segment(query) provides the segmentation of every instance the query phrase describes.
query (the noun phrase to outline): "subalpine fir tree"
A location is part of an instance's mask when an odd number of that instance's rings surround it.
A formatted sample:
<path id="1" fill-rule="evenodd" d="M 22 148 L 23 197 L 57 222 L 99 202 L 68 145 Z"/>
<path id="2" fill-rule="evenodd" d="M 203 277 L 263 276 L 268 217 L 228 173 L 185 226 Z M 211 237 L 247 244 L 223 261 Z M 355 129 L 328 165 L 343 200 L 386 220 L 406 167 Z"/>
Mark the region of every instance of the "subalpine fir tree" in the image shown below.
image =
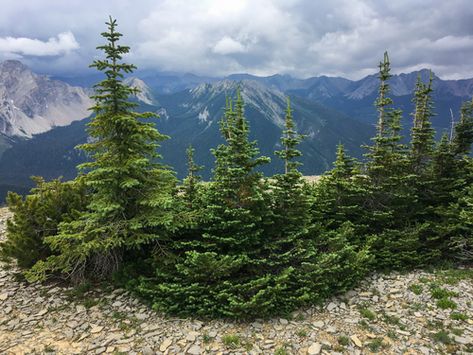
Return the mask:
<path id="1" fill-rule="evenodd" d="M 299 233 L 306 233 L 307 224 L 310 222 L 309 210 L 310 206 L 309 196 L 305 187 L 305 183 L 298 169 L 301 163 L 295 160 L 303 154 L 296 148 L 304 137 L 296 132 L 289 99 L 288 97 L 285 118 L 285 127 L 281 139 L 282 149 L 274 153 L 284 161 L 284 173 L 273 176 L 272 192 L 274 203 L 273 211 L 274 213 L 274 219 L 273 226 L 275 235 L 283 236 L 283 243 L 291 243 L 291 238 L 297 238 Z M 278 243 L 276 240 L 272 247 L 276 248 Z"/>
<path id="2" fill-rule="evenodd" d="M 124 84 L 122 80 L 125 74 L 131 73 L 135 69 L 135 65 L 122 63 L 122 57 L 129 52 L 129 47 L 120 45 L 119 40 L 122 35 L 116 31 L 117 21 L 111 18 L 107 23 L 108 31 L 102 34 L 107 44 L 97 47 L 104 52 L 105 59 L 95 60 L 91 66 L 104 73 L 106 78 L 95 86 L 95 104 L 92 108 L 95 114 L 90 123 L 88 131 L 92 141 L 79 147 L 90 155 L 91 161 L 80 166 L 85 173 L 83 178 L 87 187 L 91 189 L 91 201 L 86 211 L 77 220 L 62 224 L 58 235 L 49 237 L 46 241 L 57 255 L 50 257 L 47 261 L 36 264 L 29 276 L 32 279 L 43 279 L 47 272 L 59 272 L 68 277 L 78 278 L 91 277 L 103 278 L 108 276 L 119 267 L 126 251 L 133 250 L 164 237 L 166 228 L 174 225 L 173 216 L 170 212 L 175 182 L 173 173 L 155 161 L 161 157 L 157 154 L 158 142 L 168 138 L 158 132 L 153 123 L 145 122 L 156 115 L 152 113 L 138 113 L 133 110 L 137 105 L 129 100 L 130 96 L 138 91 Z"/>
<path id="3" fill-rule="evenodd" d="M 451 217 L 449 221 L 450 226 L 455 223 L 455 226 L 450 245 L 452 254 L 455 258 L 468 263 L 473 262 L 473 185 L 469 185 L 463 190 L 457 203 L 451 205 L 450 207 Z M 471 164 L 470 169 L 473 169 L 473 164 Z"/>
<path id="4" fill-rule="evenodd" d="M 419 241 L 418 253 L 424 256 L 424 259 L 430 262 L 438 261 L 445 253 L 448 250 L 450 237 L 452 230 L 449 225 L 450 216 L 450 204 L 454 201 L 452 193 L 457 189 L 457 171 L 455 157 L 449 137 L 445 132 L 433 151 L 433 158 L 429 170 L 429 174 L 426 175 L 425 186 L 418 182 L 415 183 L 419 189 L 424 187 L 424 191 L 419 191 L 420 201 L 418 210 L 415 215 L 417 219 L 416 231 Z"/>
<path id="5" fill-rule="evenodd" d="M 473 100 L 464 103 L 461 108 L 460 116 L 460 120 L 455 126 L 455 134 L 453 140 L 453 144 L 454 154 L 459 156 L 466 155 L 470 153 L 473 142 Z"/>
<path id="6" fill-rule="evenodd" d="M 366 155 L 368 159 L 366 169 L 372 185 L 369 204 L 371 206 L 373 219 L 369 224 L 374 228 L 374 232 L 381 230 L 389 225 L 398 224 L 400 219 L 408 222 L 403 218 L 409 216 L 415 196 L 412 197 L 411 178 L 407 173 L 409 163 L 406 148 L 401 142 L 402 138 L 400 134 L 401 126 L 402 111 L 392 108 L 392 99 L 388 97 L 389 92 L 390 64 L 388 54 L 384 53 L 384 59 L 379 66 L 380 89 L 376 104 L 378 111 L 378 119 L 376 135 L 373 139 L 373 145 L 368 147 L 369 151 Z"/>
<path id="7" fill-rule="evenodd" d="M 156 277 L 142 282 L 138 287 L 142 295 L 152 298 L 155 308 L 171 313 L 213 316 L 248 317 L 255 312 L 261 314 L 276 312 L 272 293 L 278 291 L 279 284 L 287 275 L 269 271 L 265 266 L 267 255 L 262 254 L 265 227 L 270 223 L 270 202 L 267 186 L 260 172 L 255 171 L 256 167 L 269 161 L 267 157 L 260 157 L 255 143 L 248 140 L 249 130 L 248 123 L 244 115 L 243 100 L 239 89 L 235 103 L 228 101 L 224 117 L 221 121 L 221 132 L 225 142 L 213 151 L 216 158 L 213 180 L 206 189 L 203 204 L 203 216 L 199 227 L 200 235 L 175 243 L 172 260 L 156 260 Z"/>
<path id="8" fill-rule="evenodd" d="M 369 147 L 367 167 L 367 174 L 370 180 L 370 191 L 364 204 L 367 208 L 366 223 L 370 228 L 372 235 L 370 239 L 377 268 L 404 267 L 421 262 L 415 258 L 416 253 L 410 251 L 418 249 L 418 239 L 415 233 L 410 232 L 402 233 L 397 233 L 413 223 L 415 212 L 416 191 L 413 185 L 413 175 L 409 173 L 410 167 L 410 162 L 407 148 L 401 143 L 402 137 L 400 133 L 402 112 L 391 107 L 393 102 L 389 97 L 390 62 L 386 52 L 383 59 L 379 66 L 380 70 L 379 74 L 380 82 L 379 96 L 375 103 L 378 110 L 378 119 L 377 130 L 373 145 Z"/>
<path id="9" fill-rule="evenodd" d="M 432 101 L 431 94 L 433 90 L 432 87 L 433 77 L 431 72 L 430 75 L 429 84 L 424 84 L 419 76 L 417 80 L 414 99 L 415 109 L 413 115 L 413 125 L 411 133 L 411 153 L 410 151 L 411 167 L 414 174 L 424 174 L 428 168 L 432 158 L 433 152 L 435 132 L 431 124 L 431 119 L 433 115 L 432 108 Z"/>
<path id="10" fill-rule="evenodd" d="M 359 163 L 353 158 L 347 155 L 343 144 L 338 144 L 336 158 L 333 169 L 323 175 L 320 181 L 314 185 L 314 203 L 312 207 L 312 215 L 314 222 L 322 224 L 327 229 L 332 230 L 340 227 L 347 221 L 352 223 L 357 234 L 361 236 L 366 234 L 365 213 L 365 209 L 361 208 L 370 192 L 369 187 L 370 185 L 366 176 L 361 174 Z M 360 240 L 355 243 L 362 243 Z"/>
<path id="11" fill-rule="evenodd" d="M 473 167 L 472 159 L 467 155 L 470 151 L 473 137 L 473 121 L 471 103 L 467 102 L 462 107 L 459 121 L 454 127 L 454 135 L 452 141 L 445 133 L 435 150 L 432 171 L 431 203 L 427 210 L 431 216 L 426 225 L 423 241 L 425 253 L 434 254 L 436 258 L 457 257 L 461 250 L 468 250 L 471 231 L 468 227 L 468 219 L 464 219 L 465 212 L 468 208 L 468 190 L 473 182 Z"/>
<path id="12" fill-rule="evenodd" d="M 196 201 L 198 192 L 198 186 L 201 181 L 201 177 L 198 173 L 204 168 L 195 163 L 194 158 L 194 154 L 195 150 L 191 145 L 186 149 L 187 161 L 187 171 L 188 169 L 187 177 L 183 180 L 182 190 L 185 201 L 187 205 L 191 210 L 195 206 L 193 206 Z"/>
<path id="13" fill-rule="evenodd" d="M 62 182 L 58 180 L 47 182 L 41 178 L 35 177 L 36 185 L 25 198 L 10 191 L 6 199 L 9 210 L 13 213 L 13 217 L 7 221 L 6 240 L 0 244 L 0 260 L 8 262 L 15 260 L 19 267 L 25 269 L 31 268 L 34 264 L 41 260 L 45 260 L 54 253 L 45 242 L 45 238 L 57 234 L 58 226 L 61 222 L 73 220 L 82 211 L 86 208 L 88 200 L 87 190 L 81 178 L 74 181 Z"/>
<path id="14" fill-rule="evenodd" d="M 410 152 L 409 153 L 410 166 L 406 174 L 410 174 L 412 178 L 412 186 L 415 190 L 417 197 L 415 214 L 417 223 L 422 223 L 432 215 L 431 209 L 434 197 L 432 193 L 435 182 L 433 178 L 431 168 L 433 163 L 435 140 L 434 141 L 435 132 L 431 124 L 431 118 L 433 117 L 432 90 L 433 76 L 431 72 L 428 84 L 423 83 L 419 74 L 417 80 L 414 98 L 413 125 L 411 132 Z"/>

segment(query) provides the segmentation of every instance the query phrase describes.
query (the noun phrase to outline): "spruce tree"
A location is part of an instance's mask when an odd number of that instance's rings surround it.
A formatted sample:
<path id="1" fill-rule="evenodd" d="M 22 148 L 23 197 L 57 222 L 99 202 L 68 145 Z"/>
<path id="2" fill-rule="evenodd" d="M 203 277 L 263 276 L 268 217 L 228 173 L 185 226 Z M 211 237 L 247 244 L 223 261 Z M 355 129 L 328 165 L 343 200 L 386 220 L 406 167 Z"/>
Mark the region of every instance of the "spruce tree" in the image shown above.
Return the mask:
<path id="1" fill-rule="evenodd" d="M 117 21 L 111 18 L 106 23 L 108 30 L 102 34 L 107 43 L 96 48 L 104 52 L 104 58 L 96 60 L 90 65 L 105 74 L 105 79 L 95 86 L 95 105 L 91 108 L 95 114 L 90 123 L 88 131 L 92 141 L 79 147 L 90 155 L 91 161 L 79 166 L 85 173 L 83 178 L 87 187 L 91 189 L 91 201 L 87 209 L 78 220 L 62 224 L 58 235 L 47 238 L 50 248 L 59 254 L 49 258 L 47 262 L 37 264 L 29 275 L 31 279 L 45 278 L 47 272 L 58 271 L 69 277 L 80 278 L 89 277 L 106 278 L 119 267 L 126 251 L 135 249 L 164 237 L 166 227 L 170 227 L 174 222 L 170 208 L 175 181 L 173 173 L 155 161 L 161 157 L 157 154 L 158 142 L 168 138 L 158 132 L 153 123 L 147 121 L 156 115 L 152 113 L 138 113 L 134 111 L 136 104 L 130 100 L 130 96 L 137 93 L 137 89 L 129 87 L 122 82 L 124 75 L 131 73 L 135 69 L 134 65 L 124 63 L 121 58 L 129 52 L 129 47 L 118 44 L 122 35 L 116 31 Z"/>

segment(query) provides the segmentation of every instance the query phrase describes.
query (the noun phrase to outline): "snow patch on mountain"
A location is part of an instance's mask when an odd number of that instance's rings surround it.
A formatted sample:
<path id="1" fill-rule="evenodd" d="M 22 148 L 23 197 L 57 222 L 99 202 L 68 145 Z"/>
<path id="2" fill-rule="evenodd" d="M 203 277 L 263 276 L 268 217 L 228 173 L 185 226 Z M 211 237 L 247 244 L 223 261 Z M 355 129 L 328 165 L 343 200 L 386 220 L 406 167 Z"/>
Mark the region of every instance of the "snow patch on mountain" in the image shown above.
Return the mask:
<path id="1" fill-rule="evenodd" d="M 201 123 L 206 123 L 209 118 L 210 115 L 207 107 L 205 107 L 205 109 L 201 112 L 199 113 L 198 118 Z"/>

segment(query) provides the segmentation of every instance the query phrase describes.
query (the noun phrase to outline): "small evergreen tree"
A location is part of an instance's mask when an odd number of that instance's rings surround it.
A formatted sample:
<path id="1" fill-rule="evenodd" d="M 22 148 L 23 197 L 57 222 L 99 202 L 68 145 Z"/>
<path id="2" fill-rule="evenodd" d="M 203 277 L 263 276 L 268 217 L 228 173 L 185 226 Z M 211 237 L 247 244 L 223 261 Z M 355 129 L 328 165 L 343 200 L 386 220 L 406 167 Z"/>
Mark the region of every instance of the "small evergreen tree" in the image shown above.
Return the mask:
<path id="1" fill-rule="evenodd" d="M 401 234 L 396 232 L 414 223 L 417 197 L 414 182 L 414 175 L 410 173 L 410 161 L 407 149 L 401 142 L 401 122 L 402 112 L 391 107 L 393 101 L 388 96 L 389 92 L 390 62 L 386 52 L 383 59 L 379 66 L 380 89 L 376 104 L 378 111 L 378 119 L 377 130 L 373 145 L 369 147 L 367 167 L 367 174 L 371 182 L 370 192 L 365 203 L 368 208 L 365 223 L 369 225 L 371 234 L 370 242 L 377 267 L 383 268 L 387 265 L 402 265 L 406 267 L 405 261 L 409 261 L 415 265 L 420 261 L 404 254 L 404 252 L 410 253 L 412 249 L 418 248 L 418 237 L 412 233 Z M 419 102 L 419 107 L 425 117 L 419 120 L 418 126 L 420 126 L 420 121 L 428 119 L 428 103 L 425 94 Z M 399 250 L 399 245 L 406 246 Z M 422 92 L 426 91 L 422 85 Z M 401 235 L 403 240 L 398 240 Z M 428 128 L 426 123 L 424 130 Z"/>
<path id="2" fill-rule="evenodd" d="M 313 191 L 314 197 L 314 202 L 311 213 L 314 222 L 323 225 L 325 229 L 331 230 L 339 228 L 347 221 L 351 223 L 358 236 L 366 235 L 369 231 L 367 227 L 365 219 L 367 218 L 365 208 L 359 207 L 364 205 L 371 191 L 368 179 L 365 175 L 360 174 L 360 164 L 353 158 L 347 155 L 343 145 L 339 144 L 337 147 L 336 161 L 334 163 L 334 168 L 325 174 L 318 183 L 314 185 Z M 359 241 L 351 241 L 361 246 L 365 242 Z"/>
<path id="3" fill-rule="evenodd" d="M 366 169 L 372 185 L 368 203 L 371 209 L 373 218 L 369 222 L 375 233 L 389 226 L 397 225 L 400 220 L 407 222 L 411 212 L 415 198 L 413 194 L 411 181 L 412 177 L 407 174 L 409 162 L 405 145 L 401 144 L 402 137 L 400 133 L 402 112 L 391 107 L 393 101 L 388 96 L 389 92 L 390 64 L 388 54 L 385 53 L 383 62 L 379 65 L 380 70 L 379 74 L 380 82 L 379 96 L 376 101 L 376 106 L 378 110 L 378 119 L 376 136 L 373 138 L 374 144 L 369 148 L 369 152 L 365 155 L 368 159 Z"/>
<path id="4" fill-rule="evenodd" d="M 186 149 L 188 173 L 183 182 L 182 191 L 184 195 L 185 202 L 186 202 L 188 207 L 192 210 L 194 204 L 197 198 L 198 190 L 198 185 L 201 181 L 201 176 L 197 173 L 204 168 L 195 163 L 194 158 L 194 154 L 195 150 L 191 145 Z"/>
<path id="5" fill-rule="evenodd" d="M 463 192 L 459 199 L 458 203 L 452 205 L 450 212 L 451 212 L 450 217 L 449 224 L 455 226 L 451 244 L 454 257 L 462 261 L 470 263 L 473 262 L 473 186 L 468 186 Z"/>
<path id="6" fill-rule="evenodd" d="M 35 181 L 37 186 L 31 190 L 30 194 L 23 198 L 16 193 L 10 192 L 7 197 L 7 204 L 9 209 L 13 214 L 13 218 L 7 221 L 6 240 L 0 244 L 0 259 L 7 262 L 15 260 L 20 268 L 29 269 L 38 261 L 45 260 L 52 255 L 52 251 L 45 242 L 45 238 L 57 234 L 58 230 L 58 225 L 62 222 L 73 220 L 81 211 L 85 210 L 88 201 L 85 186 L 82 179 L 69 182 L 62 182 L 58 179 L 46 183 L 42 178 L 36 177 Z"/>
<path id="7" fill-rule="evenodd" d="M 289 99 L 288 97 L 285 119 L 285 126 L 281 140 L 283 149 L 275 153 L 284 161 L 284 174 L 279 174 L 274 176 L 274 182 L 272 186 L 274 220 L 273 225 L 275 235 L 283 236 L 284 242 L 289 244 L 291 238 L 298 238 L 298 234 L 304 233 L 310 220 L 309 210 L 310 206 L 309 196 L 306 191 L 305 184 L 301 174 L 297 168 L 301 163 L 295 160 L 303 154 L 296 148 L 304 137 L 296 133 Z M 273 242 L 271 247 L 276 247 Z"/>
<path id="8" fill-rule="evenodd" d="M 455 133 L 454 138 L 452 144 L 453 144 L 454 154 L 459 155 L 457 156 L 467 155 L 470 153 L 473 142 L 473 99 L 472 101 L 466 102 L 462 105 L 460 115 L 460 120 L 455 126 Z"/>
<path id="9" fill-rule="evenodd" d="M 417 80 L 415 94 L 414 98 L 415 110 L 413 114 L 413 124 L 411 136 L 411 151 L 410 156 L 413 173 L 420 174 L 425 173 L 429 165 L 433 155 L 434 137 L 435 133 L 431 125 L 431 117 L 433 116 L 432 107 L 432 101 L 431 94 L 433 90 L 432 85 L 433 77 L 431 72 L 430 75 L 429 84 L 424 84 L 419 76 Z"/>
<path id="10" fill-rule="evenodd" d="M 125 74 L 131 73 L 135 69 L 134 65 L 121 62 L 123 56 L 129 52 L 129 47 L 120 45 L 119 40 L 122 35 L 116 31 L 117 21 L 110 18 L 107 32 L 101 33 L 108 43 L 97 48 L 105 53 L 105 59 L 95 60 L 91 66 L 105 73 L 106 78 L 95 86 L 95 106 L 91 109 L 96 113 L 89 125 L 89 134 L 94 140 L 79 147 L 91 155 L 92 161 L 80 166 L 86 173 L 83 178 L 86 184 L 91 190 L 91 201 L 86 212 L 82 213 L 79 219 L 61 225 L 59 234 L 45 239 L 56 255 L 52 256 L 45 262 L 38 263 L 29 275 L 30 279 L 43 279 L 48 272 L 58 271 L 69 277 L 107 277 L 120 266 L 125 251 L 135 249 L 162 237 L 166 228 L 174 223 L 170 209 L 175 183 L 173 173 L 154 161 L 160 157 L 156 152 L 158 142 L 168 138 L 158 132 L 152 123 L 144 121 L 156 116 L 151 113 L 138 113 L 133 110 L 136 104 L 128 100 L 130 96 L 138 91 L 124 84 L 122 80 Z"/>

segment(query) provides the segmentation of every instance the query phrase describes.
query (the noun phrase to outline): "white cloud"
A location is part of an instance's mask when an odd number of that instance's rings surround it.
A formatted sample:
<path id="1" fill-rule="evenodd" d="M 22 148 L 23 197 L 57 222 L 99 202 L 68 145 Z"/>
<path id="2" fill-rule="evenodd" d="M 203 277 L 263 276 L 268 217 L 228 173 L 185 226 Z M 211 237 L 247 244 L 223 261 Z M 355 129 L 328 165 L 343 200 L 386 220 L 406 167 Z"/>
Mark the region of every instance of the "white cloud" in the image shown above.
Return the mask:
<path id="1" fill-rule="evenodd" d="M 74 36 L 71 32 L 62 32 L 56 38 L 52 37 L 45 41 L 40 41 L 42 40 L 23 37 L 6 37 L 0 38 L 0 52 L 8 54 L 12 54 L 30 56 L 54 56 L 64 54 L 79 48 L 79 45 Z"/>
<path id="2" fill-rule="evenodd" d="M 225 36 L 217 42 L 213 48 L 213 52 L 218 54 L 227 55 L 225 54 L 241 53 L 246 51 L 245 46 L 243 45 L 239 42 L 227 36 Z"/>

